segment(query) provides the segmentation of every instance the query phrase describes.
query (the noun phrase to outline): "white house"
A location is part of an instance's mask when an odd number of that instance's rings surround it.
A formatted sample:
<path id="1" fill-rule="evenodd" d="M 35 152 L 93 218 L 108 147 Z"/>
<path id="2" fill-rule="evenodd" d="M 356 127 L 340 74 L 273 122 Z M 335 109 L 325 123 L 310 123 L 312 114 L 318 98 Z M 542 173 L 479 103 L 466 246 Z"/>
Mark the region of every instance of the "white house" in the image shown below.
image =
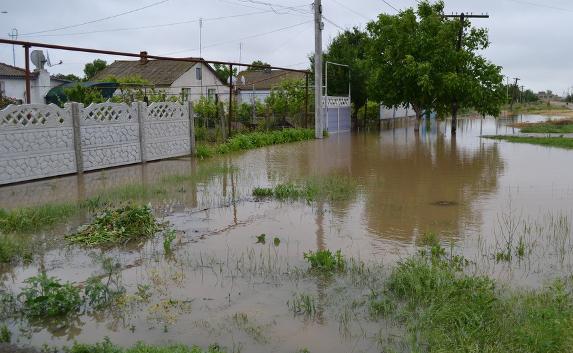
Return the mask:
<path id="1" fill-rule="evenodd" d="M 285 80 L 305 80 L 305 74 L 300 72 L 296 72 L 281 70 L 277 70 L 265 69 L 267 70 L 247 71 L 241 71 L 238 75 L 236 84 L 240 103 L 251 103 L 255 100 L 263 102 L 270 94 L 271 90 Z"/>
<path id="2" fill-rule="evenodd" d="M 228 100 L 229 93 L 229 89 L 228 85 L 221 81 L 217 75 L 215 70 L 208 64 L 204 62 L 191 62 L 164 60 L 132 61 L 123 60 L 121 61 L 115 61 L 97 74 L 93 80 L 98 81 L 104 80 L 111 76 L 118 78 L 133 77 L 135 76 L 147 80 L 152 87 L 165 91 L 168 95 L 175 96 L 179 96 L 186 101 L 198 101 L 202 96 L 212 98 L 218 95 L 220 100 Z"/>
<path id="3" fill-rule="evenodd" d="M 25 69 L 20 68 L 9 65 L 8 64 L 0 63 L 0 96 L 10 97 L 25 103 L 26 97 L 26 90 Z M 45 96 L 52 88 L 67 83 L 68 81 L 51 77 L 48 71 L 44 69 L 36 69 L 30 73 L 31 99 L 31 103 L 45 103 Z"/>

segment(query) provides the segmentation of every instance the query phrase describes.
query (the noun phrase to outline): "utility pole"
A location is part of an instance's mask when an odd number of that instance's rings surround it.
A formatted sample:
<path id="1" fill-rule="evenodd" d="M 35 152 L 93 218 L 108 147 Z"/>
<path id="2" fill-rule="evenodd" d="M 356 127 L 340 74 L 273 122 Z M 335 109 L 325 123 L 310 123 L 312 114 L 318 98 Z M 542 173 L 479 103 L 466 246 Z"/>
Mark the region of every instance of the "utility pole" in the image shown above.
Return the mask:
<path id="1" fill-rule="evenodd" d="M 315 138 L 322 139 L 324 126 L 323 121 L 322 96 L 322 32 L 323 28 L 322 15 L 322 9 L 321 0 L 314 0 L 315 42 L 314 64 L 315 78 Z"/>
<path id="2" fill-rule="evenodd" d="M 508 76 L 506 76 L 506 102 L 504 103 L 508 104 L 509 102 L 509 88 L 510 82 L 509 84 L 510 77 Z"/>
<path id="3" fill-rule="evenodd" d="M 460 15 L 456 14 L 446 15 L 443 17 L 448 18 L 460 18 L 460 29 L 458 35 L 458 40 L 456 48 L 458 52 L 462 50 L 462 44 L 464 31 L 465 21 L 466 18 L 489 18 L 489 15 L 485 14 L 478 15 L 470 14 L 466 14 L 462 12 Z M 452 119 L 451 134 L 456 136 L 457 126 L 457 115 L 459 104 L 457 97 L 454 96 L 452 103 Z M 455 69 L 459 74 L 459 67 Z"/>
<path id="4" fill-rule="evenodd" d="M 18 36 L 18 31 L 16 28 L 12 28 L 11 33 L 9 33 L 10 38 L 13 40 L 17 40 Z M 13 55 L 13 66 L 16 66 L 15 55 L 15 46 L 13 43 L 12 47 Z"/>
<path id="5" fill-rule="evenodd" d="M 518 81 L 520 81 L 520 78 L 514 78 L 515 82 L 512 88 L 512 96 L 510 108 L 511 112 L 513 110 L 513 106 L 515 101 L 515 89 L 518 88 Z"/>
<path id="6" fill-rule="evenodd" d="M 202 71 L 203 67 L 202 62 L 202 34 L 203 22 L 203 18 L 199 18 L 199 28 L 200 26 L 199 41 L 200 45 L 199 46 L 200 55 L 199 56 L 201 61 L 200 66 L 200 81 L 201 97 L 203 97 L 203 78 Z"/>
<path id="7" fill-rule="evenodd" d="M 524 101 L 524 87 L 522 84 L 520 92 L 520 100 L 523 105 Z"/>

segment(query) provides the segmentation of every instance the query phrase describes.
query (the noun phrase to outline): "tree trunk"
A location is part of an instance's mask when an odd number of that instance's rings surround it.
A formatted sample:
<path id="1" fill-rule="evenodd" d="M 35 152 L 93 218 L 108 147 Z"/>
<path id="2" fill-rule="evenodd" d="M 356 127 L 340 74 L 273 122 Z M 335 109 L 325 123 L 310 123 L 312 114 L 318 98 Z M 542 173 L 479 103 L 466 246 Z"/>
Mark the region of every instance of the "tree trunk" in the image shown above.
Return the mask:
<path id="1" fill-rule="evenodd" d="M 456 135 L 457 129 L 457 118 L 458 108 L 458 104 L 456 100 L 454 100 L 454 101 L 452 104 L 452 120 L 451 131 L 451 135 Z"/>

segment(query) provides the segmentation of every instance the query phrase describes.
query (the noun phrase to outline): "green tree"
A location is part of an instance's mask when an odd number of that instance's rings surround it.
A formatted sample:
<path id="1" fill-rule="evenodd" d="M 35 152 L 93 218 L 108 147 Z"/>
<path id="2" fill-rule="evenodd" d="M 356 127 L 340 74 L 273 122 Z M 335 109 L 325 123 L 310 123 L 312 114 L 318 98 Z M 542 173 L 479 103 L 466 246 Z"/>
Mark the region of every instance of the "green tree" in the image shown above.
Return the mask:
<path id="1" fill-rule="evenodd" d="M 214 64 L 214 68 L 219 78 L 223 83 L 227 83 L 229 82 L 230 72 L 230 68 L 228 65 L 220 64 Z M 237 67 L 234 67 L 232 73 L 234 78 L 235 77 L 236 77 L 238 73 L 238 71 Z"/>
<path id="2" fill-rule="evenodd" d="M 104 102 L 104 97 L 103 99 L 101 92 L 97 88 L 85 87 L 82 86 L 78 83 L 72 87 L 64 89 L 64 92 L 69 102 L 75 102 L 84 104 L 85 107 L 93 103 L 100 103 Z"/>
<path id="3" fill-rule="evenodd" d="M 294 122 L 299 125 L 302 125 L 305 109 L 305 84 L 303 80 L 297 80 L 285 79 L 277 86 L 272 89 L 269 96 L 264 100 L 273 115 L 283 120 L 283 121 L 290 117 L 292 122 Z M 310 102 L 313 98 L 309 97 Z"/>
<path id="4" fill-rule="evenodd" d="M 74 82 L 78 82 L 81 81 L 81 78 L 74 74 L 62 74 L 60 73 L 53 76 L 57 79 L 66 80 Z"/>
<path id="5" fill-rule="evenodd" d="M 84 73 L 85 75 L 84 80 L 87 81 L 91 80 L 99 72 L 107 67 L 107 62 L 103 60 L 99 59 L 95 59 L 93 62 L 89 63 L 86 64 L 84 68 Z"/>
<path id="6" fill-rule="evenodd" d="M 249 67 L 245 70 L 248 71 L 260 71 L 267 67 L 270 67 L 271 65 L 267 63 L 260 60 L 254 60 L 251 65 L 255 66 L 259 66 L 257 67 Z"/>
<path id="7" fill-rule="evenodd" d="M 355 27 L 351 30 L 347 30 L 335 37 L 329 45 L 323 60 L 341 64 L 348 65 L 348 68 L 333 65 L 329 65 L 328 70 L 328 95 L 338 95 L 343 96 L 347 95 L 349 90 L 348 72 L 350 69 L 350 80 L 351 98 L 354 108 L 353 113 L 354 119 L 360 108 L 364 106 L 368 98 L 367 83 L 370 73 L 368 65 L 367 49 L 368 41 L 368 34 Z"/>
<path id="8" fill-rule="evenodd" d="M 444 17 L 444 4 L 441 0 L 432 4 L 425 0 L 419 2 L 417 10 L 408 9 L 396 15 L 381 14 L 377 20 L 368 24 L 370 42 L 368 54 L 372 73 L 369 79 L 369 89 L 373 98 L 380 101 L 387 106 L 394 107 L 412 105 L 419 121 L 424 111 L 437 111 L 441 116 L 452 110 L 452 134 L 455 134 L 457 110 L 461 108 L 473 108 L 483 114 L 498 115 L 504 99 L 501 69 L 476 53 L 489 45 L 487 30 L 472 27 L 469 21 L 464 22 L 464 35 L 462 48 L 458 51 L 456 47 L 460 24 L 460 20 L 449 20 Z"/>

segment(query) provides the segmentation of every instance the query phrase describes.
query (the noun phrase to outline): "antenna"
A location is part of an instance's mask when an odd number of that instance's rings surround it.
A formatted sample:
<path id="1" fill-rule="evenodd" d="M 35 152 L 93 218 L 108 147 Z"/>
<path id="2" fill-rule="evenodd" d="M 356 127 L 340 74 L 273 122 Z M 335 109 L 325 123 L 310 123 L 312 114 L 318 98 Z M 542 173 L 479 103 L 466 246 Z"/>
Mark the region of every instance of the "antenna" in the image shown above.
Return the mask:
<path id="1" fill-rule="evenodd" d="M 52 64 L 50 60 L 49 51 L 46 51 L 47 62 L 46 62 L 49 68 L 50 67 L 51 67 L 63 64 L 63 61 L 61 60 L 56 64 Z"/>

